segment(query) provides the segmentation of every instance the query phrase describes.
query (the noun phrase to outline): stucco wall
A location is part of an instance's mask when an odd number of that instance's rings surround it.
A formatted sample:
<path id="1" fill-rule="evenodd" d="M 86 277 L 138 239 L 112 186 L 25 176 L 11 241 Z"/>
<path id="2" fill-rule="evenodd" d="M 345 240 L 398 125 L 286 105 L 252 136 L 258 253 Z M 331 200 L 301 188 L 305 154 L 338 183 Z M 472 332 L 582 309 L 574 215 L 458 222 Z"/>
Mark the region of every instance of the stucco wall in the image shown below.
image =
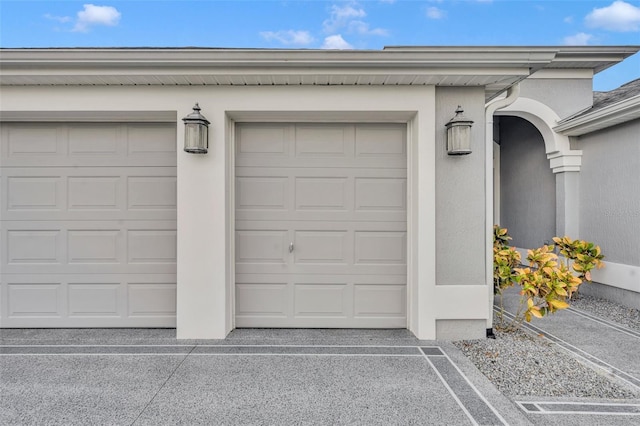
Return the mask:
<path id="1" fill-rule="evenodd" d="M 178 255 L 177 334 L 179 338 L 223 338 L 234 326 L 233 225 L 233 121 L 279 121 L 402 122 L 408 124 L 408 272 L 407 299 L 408 328 L 421 339 L 460 338 L 459 327 L 442 327 L 443 321 L 468 319 L 476 324 L 476 338 L 483 338 L 482 327 L 491 313 L 486 303 L 478 303 L 489 295 L 490 287 L 485 284 L 484 181 L 484 96 L 482 88 L 457 88 L 438 89 L 436 114 L 436 88 L 429 86 L 418 87 L 374 86 L 245 86 L 114 86 L 104 87 L 71 86 L 67 87 L 3 87 L 1 109 L 9 111 L 70 111 L 174 111 L 177 125 L 178 207 Z M 469 118 L 475 121 L 472 144 L 474 153 L 466 157 L 448 157 L 445 152 L 445 124 L 453 115 L 458 104 L 463 105 Z M 181 118 L 188 115 L 195 101 L 200 103 L 204 115 L 211 121 L 209 154 L 192 156 L 182 151 L 183 137 Z M 441 322 L 440 332 L 436 333 L 436 320 Z"/>
<path id="2" fill-rule="evenodd" d="M 640 138 L 640 119 L 635 121 L 583 136 L 578 139 L 576 146 L 583 151 L 582 164 L 580 175 L 580 237 L 600 245 L 606 257 L 605 261 L 640 266 Z"/>
<path id="3" fill-rule="evenodd" d="M 482 88 L 447 88 L 437 87 L 436 92 L 436 250 L 436 285 L 477 285 L 485 283 L 485 264 L 484 260 L 485 246 L 485 191 L 484 94 Z M 447 156 L 445 124 L 454 116 L 458 105 L 462 106 L 467 117 L 474 121 L 472 131 L 471 154 L 464 156 Z"/>
<path id="4" fill-rule="evenodd" d="M 556 185 L 554 175 L 549 166 L 549 162 L 546 157 L 544 142 L 540 133 L 532 124 L 520 117 L 500 117 L 500 166 L 501 226 L 507 228 L 513 239 L 512 245 L 523 248 L 531 248 L 538 247 L 555 236 Z"/>
<path id="5" fill-rule="evenodd" d="M 589 107 L 592 105 L 592 79 L 552 79 L 547 78 L 543 79 L 527 79 L 520 83 L 520 96 L 523 97 L 537 100 L 545 104 L 555 111 L 561 119 L 565 118 Z"/>

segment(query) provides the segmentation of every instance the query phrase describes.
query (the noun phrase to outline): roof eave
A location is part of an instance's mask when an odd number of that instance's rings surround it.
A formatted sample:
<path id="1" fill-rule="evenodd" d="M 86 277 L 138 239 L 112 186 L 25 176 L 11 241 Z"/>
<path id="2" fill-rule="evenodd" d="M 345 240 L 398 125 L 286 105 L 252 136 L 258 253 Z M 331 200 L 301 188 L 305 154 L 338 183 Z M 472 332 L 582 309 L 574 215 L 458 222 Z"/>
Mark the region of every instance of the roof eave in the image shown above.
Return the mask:
<path id="1" fill-rule="evenodd" d="M 558 133 L 568 136 L 580 136 L 640 118 L 640 95 L 637 95 L 612 105 L 568 119 L 561 121 L 553 130 Z"/>

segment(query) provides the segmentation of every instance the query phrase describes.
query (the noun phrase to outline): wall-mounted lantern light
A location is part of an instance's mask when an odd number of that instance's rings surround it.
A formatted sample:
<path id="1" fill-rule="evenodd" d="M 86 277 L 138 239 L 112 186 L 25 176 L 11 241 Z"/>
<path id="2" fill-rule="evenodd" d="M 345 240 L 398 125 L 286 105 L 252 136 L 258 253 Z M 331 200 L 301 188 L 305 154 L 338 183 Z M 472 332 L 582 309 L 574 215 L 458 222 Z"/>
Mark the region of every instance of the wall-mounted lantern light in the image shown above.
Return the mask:
<path id="1" fill-rule="evenodd" d="M 460 105 L 455 111 L 456 115 L 444 126 L 447 128 L 447 147 L 448 155 L 466 155 L 472 152 L 470 147 L 471 139 L 471 129 L 473 122 L 464 116 L 464 111 Z"/>
<path id="2" fill-rule="evenodd" d="M 200 154 L 206 154 L 208 151 L 208 126 L 210 123 L 204 116 L 200 114 L 201 107 L 196 102 L 192 113 L 182 119 L 185 123 L 184 150 L 189 153 Z"/>

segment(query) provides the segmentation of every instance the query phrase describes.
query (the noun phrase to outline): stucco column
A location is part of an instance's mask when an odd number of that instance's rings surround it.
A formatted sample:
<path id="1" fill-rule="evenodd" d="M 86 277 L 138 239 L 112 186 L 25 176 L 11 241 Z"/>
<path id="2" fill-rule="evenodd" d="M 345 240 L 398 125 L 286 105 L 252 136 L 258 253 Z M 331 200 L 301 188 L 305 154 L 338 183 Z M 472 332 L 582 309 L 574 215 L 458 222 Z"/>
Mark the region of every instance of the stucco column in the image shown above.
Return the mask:
<path id="1" fill-rule="evenodd" d="M 556 236 L 569 236 L 574 239 L 579 238 L 579 172 L 575 171 L 556 172 Z"/>

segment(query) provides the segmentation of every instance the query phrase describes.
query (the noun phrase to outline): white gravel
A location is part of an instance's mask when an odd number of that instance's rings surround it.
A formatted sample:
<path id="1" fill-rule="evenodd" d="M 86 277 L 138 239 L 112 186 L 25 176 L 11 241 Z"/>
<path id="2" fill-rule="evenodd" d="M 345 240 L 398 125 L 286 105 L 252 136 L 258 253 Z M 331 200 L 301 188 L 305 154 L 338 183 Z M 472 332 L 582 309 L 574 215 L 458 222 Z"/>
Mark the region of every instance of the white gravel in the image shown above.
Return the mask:
<path id="1" fill-rule="evenodd" d="M 488 339 L 453 342 L 501 392 L 510 397 L 525 396 L 564 397 L 591 397 L 613 399 L 631 399 L 640 397 L 640 393 L 608 377 L 604 373 L 582 363 L 568 353 L 556 347 L 547 340 L 520 330 L 516 332 L 507 333 L 495 330 L 496 339 Z M 640 329 L 640 312 L 609 302 L 604 303 L 599 299 L 582 296 L 580 301 L 572 306 L 589 313 L 634 329 Z"/>

